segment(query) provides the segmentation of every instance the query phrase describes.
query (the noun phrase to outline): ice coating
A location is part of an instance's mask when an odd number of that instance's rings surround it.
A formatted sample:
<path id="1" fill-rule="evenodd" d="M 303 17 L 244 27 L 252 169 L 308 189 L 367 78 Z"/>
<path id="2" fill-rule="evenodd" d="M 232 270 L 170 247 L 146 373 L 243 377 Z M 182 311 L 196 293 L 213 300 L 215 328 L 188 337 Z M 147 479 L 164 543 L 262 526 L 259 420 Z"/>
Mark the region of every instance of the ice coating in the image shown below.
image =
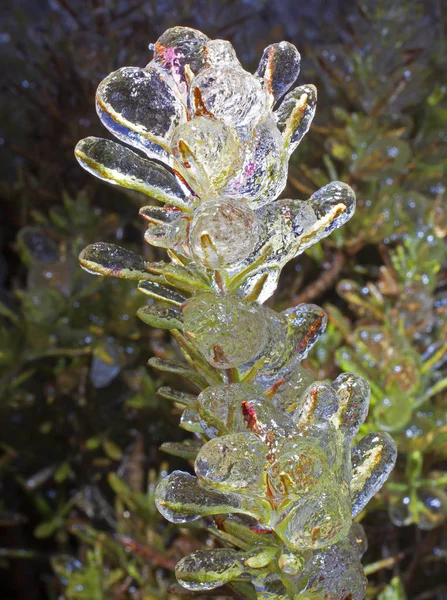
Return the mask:
<path id="1" fill-rule="evenodd" d="M 125 67 L 108 75 L 100 84 L 97 91 L 97 110 L 103 124 L 119 139 L 142 150 L 154 158 L 168 159 L 169 141 L 175 127 L 182 121 L 186 120 L 186 108 L 180 98 L 172 87 L 159 71 L 151 67 L 144 69 L 136 67 Z"/>
<path id="2" fill-rule="evenodd" d="M 257 242 L 259 228 L 255 214 L 245 202 L 230 198 L 217 198 L 219 199 L 205 201 L 195 212 L 191 225 L 189 236 L 191 253 L 198 263 L 209 269 L 218 270 L 235 264 L 241 261 L 251 254 Z"/>
<path id="3" fill-rule="evenodd" d="M 200 351 L 209 362 L 218 368 L 223 369 L 237 367 L 255 357 L 261 352 L 265 342 L 259 319 L 259 308 L 243 301 L 234 296 L 227 296 L 217 299 L 213 294 L 204 294 L 190 299 L 183 308 L 185 333 L 197 346 Z M 241 329 L 245 332 L 244 341 L 239 338 L 238 333 Z"/>
<path id="4" fill-rule="evenodd" d="M 207 197 L 220 194 L 239 167 L 242 161 L 242 154 L 240 141 L 234 128 L 222 122 L 203 116 L 199 116 L 185 123 L 180 124 L 174 131 L 171 142 L 172 153 L 176 159 L 182 174 L 188 181 L 198 196 Z"/>
<path id="5" fill-rule="evenodd" d="M 289 157 L 310 127 L 316 110 L 316 88 L 304 82 L 293 88 L 299 73 L 300 55 L 294 46 L 284 41 L 267 47 L 254 76 L 243 69 L 229 41 L 211 40 L 201 32 L 185 27 L 172 27 L 154 45 L 154 57 L 145 68 L 124 67 L 106 77 L 97 88 L 97 109 L 104 126 L 119 139 L 146 155 L 145 159 L 124 145 L 94 137 L 81 140 L 75 152 L 81 165 L 101 180 L 139 192 L 164 205 L 147 204 L 139 212 L 147 224 L 146 242 L 167 249 L 170 262 L 149 263 L 144 257 L 113 244 L 99 242 L 86 248 L 80 255 L 81 266 L 92 273 L 136 280 L 140 291 L 150 299 L 137 313 L 149 325 L 171 331 L 191 366 L 163 358 L 152 358 L 150 365 L 189 378 L 202 391 L 196 395 L 164 391 L 164 397 L 184 406 L 180 426 L 200 438 L 203 445 L 178 455 L 194 459 L 195 475 L 176 470 L 159 483 L 155 495 L 157 508 L 167 520 L 180 524 L 206 517 L 207 526 L 226 532 L 233 547 L 199 550 L 177 563 L 177 580 L 190 591 L 212 590 L 234 580 L 251 581 L 258 598 L 311 598 L 363 600 L 366 586 L 360 559 L 365 547 L 362 529 L 351 521 L 384 483 L 396 459 L 396 447 L 390 435 L 369 433 L 351 448 L 368 411 L 370 389 L 364 377 L 344 372 L 334 381 L 317 382 L 300 364 L 324 331 L 327 320 L 323 309 L 307 303 L 279 312 L 263 305 L 275 290 L 283 266 L 349 220 L 355 211 L 355 193 L 343 182 L 331 182 L 305 199 L 277 199 L 286 186 Z M 421 499 L 427 521 L 437 522 L 436 494 L 428 488 Z M 374 408 L 377 419 L 392 420 L 378 401 Z M 369 354 L 378 353 L 373 343 Z"/>

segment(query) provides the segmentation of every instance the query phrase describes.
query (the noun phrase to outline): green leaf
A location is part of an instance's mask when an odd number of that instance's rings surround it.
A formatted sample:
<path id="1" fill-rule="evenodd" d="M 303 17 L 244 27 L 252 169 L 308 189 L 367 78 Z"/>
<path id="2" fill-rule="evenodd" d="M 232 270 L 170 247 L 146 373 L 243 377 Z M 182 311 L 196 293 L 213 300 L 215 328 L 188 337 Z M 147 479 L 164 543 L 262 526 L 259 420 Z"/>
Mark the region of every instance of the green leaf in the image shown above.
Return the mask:
<path id="1" fill-rule="evenodd" d="M 186 460 L 195 460 L 199 450 L 201 448 L 201 444 L 193 441 L 188 441 L 186 442 L 168 442 L 164 443 L 160 446 L 160 450 L 168 454 L 182 458 Z"/>
<path id="2" fill-rule="evenodd" d="M 79 255 L 79 261 L 82 267 L 87 271 L 95 275 L 112 276 L 125 279 L 140 280 L 150 276 L 147 272 L 149 265 L 140 255 L 116 245 L 103 242 L 97 242 L 86 247 Z"/>

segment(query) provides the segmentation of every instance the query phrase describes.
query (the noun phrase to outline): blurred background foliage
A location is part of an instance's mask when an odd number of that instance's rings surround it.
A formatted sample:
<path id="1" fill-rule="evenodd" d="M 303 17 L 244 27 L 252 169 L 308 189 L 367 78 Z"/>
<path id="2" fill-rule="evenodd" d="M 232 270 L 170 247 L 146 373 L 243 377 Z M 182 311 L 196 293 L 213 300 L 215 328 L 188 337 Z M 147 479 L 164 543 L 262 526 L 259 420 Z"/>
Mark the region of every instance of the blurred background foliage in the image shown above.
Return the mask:
<path id="1" fill-rule="evenodd" d="M 317 378 L 335 377 L 341 369 L 363 373 L 372 383 L 372 405 L 363 431 L 390 431 L 399 445 L 399 460 L 391 480 L 361 518 L 371 544 L 364 561 L 370 581 L 367 598 L 383 600 L 445 600 L 447 480 L 447 227 L 445 190 L 447 153 L 446 8 L 441 0 L 313 0 L 304 4 L 293 0 L 158 1 L 144 0 L 21 0 L 10 4 L 1 21 L 0 168 L 0 412 L 0 575 L 4 600 L 147 600 L 185 596 L 174 582 L 173 568 L 177 560 L 197 547 L 219 545 L 219 540 L 195 526 L 179 529 L 163 521 L 154 508 L 153 492 L 160 475 L 186 461 L 159 451 L 161 443 L 192 437 L 178 428 L 179 406 L 155 394 L 161 383 L 191 392 L 189 381 L 148 370 L 146 363 L 151 356 L 172 358 L 180 354 L 163 332 L 150 329 L 135 320 L 136 309 L 146 301 L 124 281 L 93 279 L 78 268 L 77 255 L 84 245 L 101 239 L 145 252 L 150 260 L 159 260 L 158 250 L 142 245 L 143 226 L 135 217 L 143 201 L 137 193 L 106 186 L 79 169 L 72 153 L 77 140 L 88 135 L 104 135 L 94 110 L 94 92 L 101 78 L 122 65 L 144 65 L 151 59 L 147 46 L 171 25 L 189 25 L 232 42 L 246 68 L 254 69 L 264 47 L 283 38 L 295 43 L 303 56 L 300 83 L 316 83 L 319 93 L 317 116 L 308 136 L 292 159 L 286 196 L 305 198 L 333 179 L 345 181 L 357 191 L 358 211 L 349 224 L 287 267 L 272 305 L 278 309 L 305 301 L 324 305 L 331 321 L 326 334 L 307 361 Z"/>

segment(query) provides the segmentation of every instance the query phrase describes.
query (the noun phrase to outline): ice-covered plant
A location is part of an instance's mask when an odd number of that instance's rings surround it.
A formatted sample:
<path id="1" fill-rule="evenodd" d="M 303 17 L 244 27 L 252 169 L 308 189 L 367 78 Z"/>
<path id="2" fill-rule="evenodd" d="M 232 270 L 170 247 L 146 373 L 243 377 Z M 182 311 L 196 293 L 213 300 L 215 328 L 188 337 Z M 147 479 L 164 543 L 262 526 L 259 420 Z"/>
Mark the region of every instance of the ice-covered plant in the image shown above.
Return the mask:
<path id="1" fill-rule="evenodd" d="M 87 247 L 80 255 L 81 265 L 90 272 L 138 280 L 138 288 L 151 299 L 138 313 L 143 322 L 172 331 L 190 367 L 162 359 L 151 359 L 152 366 L 189 377 L 200 392 L 195 395 L 163 388 L 160 394 L 184 406 L 181 426 L 195 433 L 198 444 L 184 448 L 184 455 L 195 456 L 195 475 L 175 470 L 159 484 L 155 497 L 160 512 L 173 523 L 184 523 L 205 517 L 204 525 L 220 539 L 223 547 L 195 552 L 180 561 L 175 571 L 180 584 L 191 590 L 209 590 L 229 583 L 246 598 L 364 598 L 366 586 L 360 559 L 366 545 L 361 525 L 351 523 L 385 481 L 396 460 L 395 444 L 389 434 L 373 433 L 354 441 L 368 410 L 369 386 L 363 377 L 347 372 L 332 382 L 315 381 L 300 364 L 326 327 L 326 316 L 319 307 L 305 303 L 279 313 L 263 305 L 276 288 L 281 269 L 290 260 L 346 222 L 354 213 L 355 197 L 351 187 L 339 182 L 330 183 L 305 200 L 277 199 L 286 186 L 288 159 L 310 126 L 315 111 L 316 91 L 312 85 L 293 86 L 299 73 L 300 57 L 295 47 L 285 41 L 268 47 L 254 76 L 243 69 L 230 44 L 180 26 L 166 31 L 154 46 L 154 58 L 145 68 L 125 67 L 109 75 L 97 88 L 97 109 L 103 124 L 118 138 L 142 153 L 108 140 L 89 137 L 78 144 L 75 152 L 82 166 L 105 181 L 137 190 L 164 203 L 164 207 L 149 205 L 139 211 L 148 223 L 146 242 L 166 248 L 171 262 L 148 263 L 144 258 L 117 246 L 100 242 Z"/>

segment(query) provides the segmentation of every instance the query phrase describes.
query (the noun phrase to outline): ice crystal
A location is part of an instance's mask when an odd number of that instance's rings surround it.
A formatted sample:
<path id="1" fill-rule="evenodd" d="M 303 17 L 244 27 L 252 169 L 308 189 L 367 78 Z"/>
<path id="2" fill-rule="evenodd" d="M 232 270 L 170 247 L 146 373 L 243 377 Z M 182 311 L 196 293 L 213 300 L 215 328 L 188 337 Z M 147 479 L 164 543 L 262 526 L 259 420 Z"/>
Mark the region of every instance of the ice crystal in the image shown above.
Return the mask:
<path id="1" fill-rule="evenodd" d="M 184 456 L 195 456 L 195 475 L 175 470 L 160 483 L 155 493 L 158 510 L 170 521 L 179 524 L 214 515 L 216 527 L 226 533 L 236 549 L 222 548 L 196 552 L 178 562 L 176 573 L 179 583 L 193 591 L 211 590 L 239 578 L 250 580 L 259 598 L 314 598 L 363 600 L 366 587 L 360 559 L 365 547 L 362 529 L 351 522 L 383 484 L 396 460 L 395 444 L 389 434 L 369 434 L 354 443 L 369 406 L 369 385 L 362 377 L 346 372 L 332 382 L 316 382 L 300 364 L 326 328 L 326 315 L 319 307 L 304 303 L 279 313 L 262 304 L 274 291 L 283 265 L 352 218 L 356 196 L 348 185 L 335 181 L 316 191 L 308 200 L 278 199 L 286 184 L 289 157 L 309 129 L 315 112 L 317 90 L 310 84 L 293 87 L 299 73 L 300 53 L 286 41 L 267 47 L 254 76 L 243 69 L 231 45 L 188 28 L 174 27 L 163 34 L 154 46 L 154 57 L 145 68 L 124 67 L 106 77 L 97 90 L 97 108 L 102 122 L 119 140 L 143 153 L 144 157 L 117 143 L 92 137 L 79 142 L 75 153 L 82 166 L 102 180 L 140 192 L 164 204 L 144 206 L 139 212 L 147 222 L 146 242 L 168 249 L 172 263 L 150 263 L 128 250 L 100 242 L 85 249 L 80 256 L 81 265 L 90 272 L 138 280 L 138 289 L 151 299 L 137 314 L 151 326 L 172 330 L 193 369 L 166 359 L 150 359 L 151 366 L 190 378 L 202 390 L 197 397 L 164 389 L 162 395 L 184 406 L 180 427 L 200 435 L 204 443 Z M 423 504 L 433 504 L 427 491 Z"/>

